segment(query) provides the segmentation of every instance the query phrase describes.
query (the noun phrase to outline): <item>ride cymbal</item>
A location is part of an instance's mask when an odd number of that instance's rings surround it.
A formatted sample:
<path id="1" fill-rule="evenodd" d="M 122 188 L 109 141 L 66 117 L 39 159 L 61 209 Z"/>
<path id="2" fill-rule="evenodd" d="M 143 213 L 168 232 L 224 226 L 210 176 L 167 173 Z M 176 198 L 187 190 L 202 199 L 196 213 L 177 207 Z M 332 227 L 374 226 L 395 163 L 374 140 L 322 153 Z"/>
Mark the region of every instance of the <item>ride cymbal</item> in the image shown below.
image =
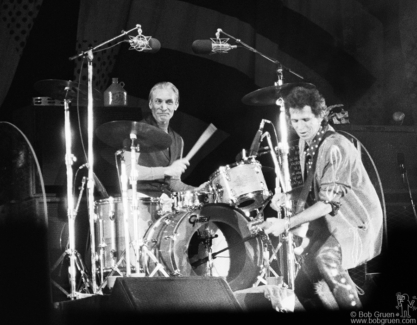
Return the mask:
<path id="1" fill-rule="evenodd" d="M 294 88 L 299 86 L 307 88 L 317 88 L 313 84 L 309 83 L 305 83 L 299 82 L 301 83 L 290 83 L 284 84 L 280 86 L 271 86 L 259 89 L 250 93 L 246 95 L 242 98 L 242 102 L 247 105 L 258 106 L 266 106 L 275 105 L 278 99 L 285 96 L 288 92 Z"/>
<path id="2" fill-rule="evenodd" d="M 34 88 L 42 94 L 42 95 L 50 97 L 57 100 L 65 100 L 76 101 L 79 96 L 79 102 L 84 104 L 88 102 L 88 86 L 85 84 L 79 84 L 75 82 L 71 81 L 51 79 L 45 79 L 47 80 L 42 80 L 35 83 Z M 102 94 L 97 89 L 93 88 L 93 101 L 102 101 Z"/>
<path id="3" fill-rule="evenodd" d="M 130 134 L 135 134 L 137 138 L 137 142 L 139 145 L 140 152 L 151 152 L 165 150 L 171 145 L 172 141 L 170 136 L 162 130 L 157 127 L 144 123 L 133 121 L 127 121 L 122 120 L 118 121 L 113 121 L 102 124 L 96 130 L 96 134 L 101 141 L 114 148 L 119 149 L 125 147 L 124 141 L 128 140 L 130 144 Z"/>

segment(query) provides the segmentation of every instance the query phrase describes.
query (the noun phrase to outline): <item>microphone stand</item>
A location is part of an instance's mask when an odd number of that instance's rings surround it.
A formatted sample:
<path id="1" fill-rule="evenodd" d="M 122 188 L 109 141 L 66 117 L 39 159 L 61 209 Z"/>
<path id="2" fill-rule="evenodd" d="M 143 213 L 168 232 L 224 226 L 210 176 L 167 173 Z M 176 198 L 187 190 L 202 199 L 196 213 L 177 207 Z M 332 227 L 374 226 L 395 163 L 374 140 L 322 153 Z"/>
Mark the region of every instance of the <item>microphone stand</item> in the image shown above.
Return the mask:
<path id="1" fill-rule="evenodd" d="M 222 33 L 230 38 L 234 40 L 248 50 L 257 54 L 258 54 L 273 63 L 277 65 L 278 65 L 278 72 L 283 69 L 302 79 L 304 79 L 302 76 L 296 73 L 290 69 L 281 64 L 278 60 L 271 58 L 262 53 L 246 44 L 239 39 L 236 38 L 226 33 L 221 29 L 217 29 L 216 37 L 217 36 L 221 35 L 218 33 Z"/>
<path id="2" fill-rule="evenodd" d="M 279 119 L 280 121 L 281 141 L 278 146 L 283 174 L 280 180 L 281 187 L 284 193 L 287 193 L 291 191 L 290 173 L 289 171 L 288 158 L 289 147 L 287 139 L 288 138 L 287 133 L 288 134 L 285 115 L 285 108 L 283 99 L 279 98 L 276 102 L 276 104 L 280 109 L 280 115 Z M 287 229 L 282 236 L 285 260 L 286 269 L 284 273 L 284 280 L 290 289 L 294 289 L 295 271 L 295 260 L 292 233 Z M 267 56 L 232 36 L 226 33 L 222 29 L 217 29 L 217 36 L 221 33 L 231 38 L 248 50 L 260 55 L 264 58 L 277 65 L 278 66 L 277 71 L 278 79 L 274 86 L 283 86 L 283 69 L 304 80 L 304 78 L 287 67 L 283 65 L 278 61 Z M 286 199 L 285 206 L 283 210 L 283 218 L 289 218 L 290 202 Z M 280 173 L 277 165 L 276 170 L 277 178 Z"/>
<path id="3" fill-rule="evenodd" d="M 69 60 L 73 60 L 79 57 L 88 57 L 88 172 L 88 183 L 87 187 L 90 233 L 91 238 L 90 242 L 91 258 L 92 287 L 93 293 L 98 293 L 97 288 L 97 283 L 96 278 L 97 274 L 96 261 L 95 235 L 94 230 L 94 223 L 97 218 L 94 209 L 94 174 L 93 169 L 94 165 L 93 148 L 93 88 L 92 84 L 93 78 L 93 52 L 104 45 L 109 43 L 116 39 L 121 37 L 135 30 L 139 30 L 142 25 L 136 25 L 136 27 L 126 32 L 124 31 L 119 35 L 92 48 L 86 51 L 83 51 L 76 55 L 69 58 Z M 71 219 L 70 213 L 72 209 L 72 198 L 70 201 L 70 191 L 68 194 L 69 197 L 68 208 L 69 219 Z M 71 274 L 75 269 L 74 262 L 71 262 Z M 70 176 L 68 171 L 67 183 L 73 183 L 69 179 L 72 174 Z M 68 151 L 67 152 L 67 172 L 68 170 L 69 162 Z M 75 288 L 75 282 L 71 284 L 71 289 Z M 70 240 L 74 241 L 73 236 L 70 236 Z M 70 185 L 67 185 L 69 191 Z"/>

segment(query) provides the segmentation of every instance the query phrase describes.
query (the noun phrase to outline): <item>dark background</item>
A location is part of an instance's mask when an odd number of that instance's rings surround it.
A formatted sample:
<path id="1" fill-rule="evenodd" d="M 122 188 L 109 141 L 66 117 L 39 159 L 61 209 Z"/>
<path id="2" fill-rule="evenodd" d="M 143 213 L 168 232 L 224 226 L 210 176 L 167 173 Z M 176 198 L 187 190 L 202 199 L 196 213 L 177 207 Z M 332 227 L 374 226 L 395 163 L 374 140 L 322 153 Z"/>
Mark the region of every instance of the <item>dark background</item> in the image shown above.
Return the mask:
<path id="1" fill-rule="evenodd" d="M 415 79 L 416 45 L 403 35 L 409 33 L 404 16 L 406 3 L 410 5 L 409 12 L 417 12 L 412 2 L 351 0 L 338 2 L 339 10 L 357 8 L 359 17 L 368 17 L 369 21 L 351 16 L 340 22 L 331 5 L 326 8 L 323 2 L 301 6 L 297 10 L 284 1 L 177 1 L 183 4 L 199 6 L 244 22 L 269 41 L 278 45 L 283 56 L 274 57 L 305 77 L 304 81 L 316 84 L 326 98 L 328 105 L 343 104 L 349 113 L 351 125 L 335 126 L 356 136 L 365 145 L 364 162 L 385 203 L 388 240 L 383 261 L 369 266 L 371 271 L 385 273 L 381 300 L 390 311 L 395 311 L 395 293 L 400 291 L 415 295 L 414 263 L 415 233 L 415 220 L 413 208 L 417 174 L 417 163 L 415 121 Z M 95 87 L 101 94 L 110 83 L 110 78 L 117 77 L 126 84 L 125 88 L 129 95 L 129 107 L 105 108 L 98 102 L 95 108 L 95 127 L 112 120 L 140 120 L 146 110 L 148 93 L 154 83 L 164 80 L 172 81 L 179 89 L 181 96 L 180 107 L 171 124 L 185 139 L 185 155 L 208 124 L 213 123 L 219 130 L 210 142 L 196 155 L 183 179 L 187 183 L 197 186 L 208 179 L 218 167 L 234 163 L 236 155 L 244 148 L 249 147 L 262 118 L 278 123 L 277 107 L 259 107 L 244 105 L 241 100 L 247 93 L 272 85 L 276 80 L 275 65 L 243 49 L 236 49 L 225 55 L 201 56 L 191 53 L 192 40 L 213 38 L 216 30 L 208 29 L 193 39 L 183 48 L 164 48 L 164 40 L 186 34 L 196 17 L 191 13 L 179 33 L 159 35 L 143 26 L 144 34 L 160 39 L 163 48 L 156 54 L 140 53 L 129 49 L 129 44 L 122 43 L 105 78 L 96 73 Z M 3 276 L 8 288 L 22 292 L 42 289 L 33 287 L 33 281 L 21 282 L 17 288 L 9 281 L 11 274 L 39 279 L 38 286 L 47 285 L 46 266 L 31 272 L 28 265 L 42 265 L 42 261 L 52 264 L 62 254 L 66 231 L 65 187 L 66 181 L 64 158 L 65 149 L 63 136 L 64 106 L 33 106 L 32 97 L 47 96 L 34 88 L 36 81 L 50 79 L 78 81 L 77 68 L 69 58 L 80 51 L 77 41 L 81 1 L 62 1 L 44 0 L 28 36 L 9 89 L 0 108 L 0 120 L 13 123 L 23 131 L 33 146 L 42 170 L 48 202 L 48 234 L 34 226 L 43 222 L 39 173 L 32 167 L 12 179 L 6 178 L 4 189 L 22 184 L 25 190 L 7 197 L 22 203 L 31 199 L 35 202 L 27 214 L 18 209 L 19 216 L 28 216 L 8 228 L 18 235 L 2 237 L 12 265 Z M 96 138 L 94 143 L 95 153 L 95 172 L 110 194 L 119 195 L 116 167 L 109 162 L 109 148 Z M 73 171 L 86 162 L 81 140 L 86 141 L 85 105 L 78 109 L 73 102 L 70 110 L 74 136 L 73 151 L 77 158 Z M 3 136 L 2 155 L 4 164 L 3 175 L 12 175 L 20 145 L 26 147 L 19 132 L 8 126 Z M 82 205 L 77 223 L 77 248 L 84 255 L 87 233 L 87 209 Z M 13 250 L 26 252 L 24 256 L 34 256 L 45 248 L 41 240 L 38 246 L 32 244 L 47 236 L 49 243 L 49 254 L 31 260 L 15 254 Z M 411 191 L 409 191 L 400 174 L 397 158 L 399 153 L 404 153 Z M 393 125 L 392 114 L 397 111 L 405 112 L 403 125 Z M 257 62 L 244 72 L 236 67 L 241 60 Z M 74 185 L 77 190 L 86 169 L 75 174 Z M 301 79 L 284 71 L 285 82 L 297 82 Z M 33 295 L 21 293 L 16 301 L 23 298 L 25 303 L 31 304 Z M 270 157 L 258 158 L 264 167 L 273 167 Z M 232 34 L 254 48 L 256 43 L 238 34 Z M 217 25 L 227 31 L 230 25 L 224 20 Z M 97 44 L 110 38 L 103 35 L 92 44 Z M 380 40 L 380 47 L 364 46 L 367 42 L 372 44 Z M 270 171 L 265 169 L 265 176 L 270 183 Z M 65 284 L 65 274 L 57 278 Z M 369 27 L 378 25 L 378 33 Z M 318 13 L 315 4 L 324 10 Z M 81 81 L 86 82 L 84 69 Z M 269 124 L 265 129 L 273 133 Z M 100 193 L 96 193 L 96 199 L 101 199 Z M 9 1 L 1 1 L 3 7 Z"/>

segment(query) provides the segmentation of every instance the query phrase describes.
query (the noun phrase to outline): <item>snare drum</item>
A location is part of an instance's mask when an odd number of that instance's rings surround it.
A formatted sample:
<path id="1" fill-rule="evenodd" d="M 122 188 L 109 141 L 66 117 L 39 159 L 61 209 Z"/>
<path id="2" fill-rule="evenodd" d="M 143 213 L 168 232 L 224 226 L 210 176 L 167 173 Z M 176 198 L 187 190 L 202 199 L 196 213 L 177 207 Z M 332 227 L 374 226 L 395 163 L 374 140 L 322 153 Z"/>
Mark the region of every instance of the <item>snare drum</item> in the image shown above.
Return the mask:
<path id="1" fill-rule="evenodd" d="M 177 211 L 191 210 L 199 208 L 204 205 L 210 203 L 214 203 L 213 193 L 209 192 L 201 192 L 185 191 L 183 192 L 176 192 L 172 193 L 173 201 L 174 199 L 173 209 Z"/>
<path id="2" fill-rule="evenodd" d="M 255 237 L 250 240 L 242 241 L 251 236 L 248 226 L 248 221 L 241 210 L 223 204 L 207 204 L 197 210 L 177 212 L 165 215 L 149 228 L 145 236 L 145 243 L 155 256 L 160 264 L 172 275 L 187 276 L 217 276 L 224 277 L 233 291 L 248 288 L 254 284 L 262 266 L 262 241 L 259 237 Z M 141 257 L 148 274 L 155 272 L 156 267 L 161 267 L 145 254 Z M 217 255 L 212 255 L 212 267 L 210 272 L 209 253 L 213 254 L 222 251 Z"/>
<path id="3" fill-rule="evenodd" d="M 212 174 L 209 179 L 215 195 L 215 202 L 224 203 L 237 207 L 245 212 L 253 210 L 262 206 L 262 205 L 268 198 L 270 194 L 266 184 L 262 170 L 261 164 L 255 160 L 242 160 L 240 162 L 222 167 Z"/>
<path id="4" fill-rule="evenodd" d="M 107 271 L 114 267 L 122 256 L 125 249 L 125 244 L 123 203 L 121 198 L 112 198 L 95 201 L 95 209 L 97 217 L 95 224 L 95 244 L 103 271 Z M 149 197 L 142 197 L 138 199 L 138 238 L 143 238 L 150 225 L 154 223 L 160 217 L 159 212 L 161 210 L 160 205 L 159 198 Z M 130 240 L 134 240 L 134 223 L 132 213 L 129 213 L 129 234 Z M 134 252 L 132 248 L 130 252 L 132 259 L 134 256 Z M 131 207 L 131 201 L 129 198 L 129 207 Z M 125 266 L 124 261 L 122 265 Z"/>

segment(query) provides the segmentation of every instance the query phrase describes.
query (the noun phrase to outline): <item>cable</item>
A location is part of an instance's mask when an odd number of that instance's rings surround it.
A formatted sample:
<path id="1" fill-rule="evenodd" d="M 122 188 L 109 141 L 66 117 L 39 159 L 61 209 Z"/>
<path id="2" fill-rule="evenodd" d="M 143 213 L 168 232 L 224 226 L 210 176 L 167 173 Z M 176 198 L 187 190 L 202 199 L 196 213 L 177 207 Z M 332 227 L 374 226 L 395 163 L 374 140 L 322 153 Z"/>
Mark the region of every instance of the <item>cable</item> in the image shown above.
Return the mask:
<path id="1" fill-rule="evenodd" d="M 34 159 L 39 175 L 39 180 L 40 178 L 42 192 L 45 220 L 46 226 L 48 226 L 48 214 L 45 189 L 44 181 L 41 169 L 35 152 L 30 142 L 23 132 L 17 127 L 11 123 L 9 122 L 4 121 L 0 121 L 0 124 L 7 124 L 13 127 L 20 133 L 27 143 L 30 149 Z"/>

